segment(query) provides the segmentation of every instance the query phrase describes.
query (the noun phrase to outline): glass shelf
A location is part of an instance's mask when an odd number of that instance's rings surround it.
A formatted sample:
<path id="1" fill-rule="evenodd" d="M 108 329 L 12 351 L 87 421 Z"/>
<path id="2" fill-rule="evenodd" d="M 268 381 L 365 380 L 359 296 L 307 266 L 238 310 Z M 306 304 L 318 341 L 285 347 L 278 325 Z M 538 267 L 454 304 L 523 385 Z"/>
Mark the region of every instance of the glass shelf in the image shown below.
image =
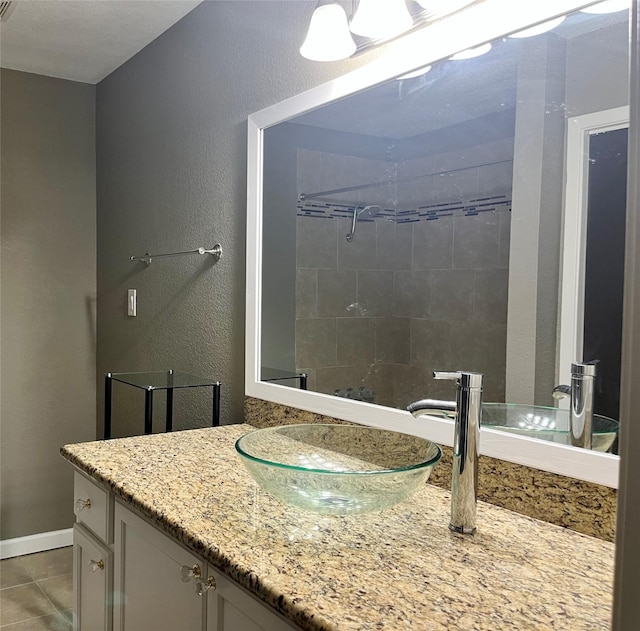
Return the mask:
<path id="1" fill-rule="evenodd" d="M 213 396 L 212 413 L 212 427 L 220 425 L 220 396 L 221 382 L 173 370 L 161 371 L 118 373 L 105 373 L 105 395 L 104 428 L 103 439 L 111 439 L 112 401 L 112 387 L 114 381 L 141 389 L 145 391 L 144 434 L 151 434 L 153 422 L 153 393 L 157 390 L 166 390 L 166 406 L 165 431 L 170 432 L 173 428 L 173 393 L 174 389 L 201 387 L 211 387 Z"/>
<path id="2" fill-rule="evenodd" d="M 186 373 L 177 371 L 154 371 L 150 372 L 110 373 L 112 380 L 143 389 L 165 390 L 171 388 L 183 388 L 207 386 L 213 386 L 220 382 L 208 379 Z"/>

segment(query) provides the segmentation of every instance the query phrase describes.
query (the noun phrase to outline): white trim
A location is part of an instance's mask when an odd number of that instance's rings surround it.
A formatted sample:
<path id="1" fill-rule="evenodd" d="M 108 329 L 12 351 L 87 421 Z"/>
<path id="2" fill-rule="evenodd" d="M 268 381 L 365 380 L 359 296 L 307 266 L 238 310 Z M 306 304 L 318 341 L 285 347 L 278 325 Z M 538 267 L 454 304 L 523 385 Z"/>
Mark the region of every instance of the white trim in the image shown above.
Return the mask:
<path id="1" fill-rule="evenodd" d="M 570 363 L 583 360 L 584 276 L 584 267 L 586 252 L 586 215 L 588 200 L 588 173 L 589 141 L 592 134 L 629 127 L 629 106 L 623 106 L 567 119 L 566 127 L 566 149 L 565 168 L 566 176 L 563 233 L 563 248 L 559 337 L 559 351 L 556 383 L 570 383 Z"/>
<path id="2" fill-rule="evenodd" d="M 0 541 L 0 559 L 4 559 L 71 546 L 73 543 L 73 528 L 47 532 Z"/>
<path id="3" fill-rule="evenodd" d="M 413 70 L 446 58 L 457 52 L 507 35 L 513 32 L 594 3 L 574 0 L 564 0 L 516 2 L 512 0 L 483 0 L 456 14 L 410 34 L 391 45 L 373 62 L 343 76 L 255 113 L 248 119 L 247 255 L 246 348 L 245 393 L 250 396 L 362 424 L 386 428 L 425 437 L 444 444 L 452 445 L 451 424 L 441 420 L 415 420 L 407 412 L 290 388 L 278 384 L 260 382 L 262 204 L 261 179 L 263 130 L 320 106 L 405 74 Z M 480 449 L 482 454 L 567 476 L 617 488 L 619 457 L 489 430 L 481 429 Z"/>
<path id="4" fill-rule="evenodd" d="M 426 438 L 440 444 L 453 446 L 453 422 L 435 417 L 422 417 L 416 420 L 406 411 L 346 399 L 265 382 L 255 381 L 246 385 L 246 395 L 368 426 L 384 428 Z M 618 487 L 619 456 L 601 453 L 489 429 L 481 428 L 480 454 L 613 488 Z"/>
<path id="5" fill-rule="evenodd" d="M 263 135 L 263 131 L 255 121 L 254 117 L 250 116 L 248 120 L 248 155 L 247 178 L 247 237 L 246 294 L 245 351 L 246 355 L 245 368 L 245 384 L 259 382 L 261 377 L 260 372 L 260 331 L 262 307 L 261 295 L 262 277 L 261 273 L 262 251 L 262 203 Z"/>

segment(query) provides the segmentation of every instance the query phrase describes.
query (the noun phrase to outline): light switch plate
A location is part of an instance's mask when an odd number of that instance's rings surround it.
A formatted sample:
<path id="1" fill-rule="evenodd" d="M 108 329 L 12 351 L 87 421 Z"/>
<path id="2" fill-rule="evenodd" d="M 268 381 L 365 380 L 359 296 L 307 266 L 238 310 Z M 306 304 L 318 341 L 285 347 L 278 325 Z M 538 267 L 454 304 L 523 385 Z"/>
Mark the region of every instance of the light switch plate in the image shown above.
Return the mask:
<path id="1" fill-rule="evenodd" d="M 128 316 L 137 316 L 137 293 L 136 289 L 129 289 L 127 297 L 127 312 Z"/>

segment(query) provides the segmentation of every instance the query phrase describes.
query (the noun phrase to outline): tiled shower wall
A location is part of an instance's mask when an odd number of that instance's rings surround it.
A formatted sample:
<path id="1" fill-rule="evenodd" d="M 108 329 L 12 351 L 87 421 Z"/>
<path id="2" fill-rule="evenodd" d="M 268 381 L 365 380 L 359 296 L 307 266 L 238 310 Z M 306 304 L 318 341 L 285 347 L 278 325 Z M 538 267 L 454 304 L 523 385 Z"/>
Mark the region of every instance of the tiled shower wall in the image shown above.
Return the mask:
<path id="1" fill-rule="evenodd" d="M 424 396 L 452 397 L 452 384 L 432 381 L 432 370 L 472 369 L 485 374 L 485 401 L 504 401 L 512 143 L 502 141 L 464 151 L 464 155 L 443 155 L 396 163 L 298 149 L 298 192 L 314 192 L 380 180 L 399 181 L 436 172 L 445 174 L 418 178 L 402 184 L 394 184 L 300 202 L 297 220 L 296 369 L 309 373 L 309 389 L 330 393 L 363 387 L 374 394 L 376 403 L 400 408 Z M 382 210 L 374 220 L 358 221 L 353 241 L 347 242 L 355 204 L 381 204 Z"/>

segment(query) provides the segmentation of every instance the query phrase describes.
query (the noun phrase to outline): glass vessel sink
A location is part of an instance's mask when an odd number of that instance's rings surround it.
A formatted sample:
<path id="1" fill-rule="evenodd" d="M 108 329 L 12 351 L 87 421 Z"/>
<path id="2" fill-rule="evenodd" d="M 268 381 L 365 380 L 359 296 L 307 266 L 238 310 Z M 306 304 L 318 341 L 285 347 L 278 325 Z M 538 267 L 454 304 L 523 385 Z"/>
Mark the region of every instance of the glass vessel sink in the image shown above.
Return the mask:
<path id="1" fill-rule="evenodd" d="M 327 514 L 354 514 L 378 511 L 392 506 L 411 496 L 428 478 L 433 467 L 441 458 L 440 446 L 425 439 L 391 431 L 361 426 L 320 424 L 298 424 L 256 430 L 241 437 L 236 443 L 235 447 L 249 473 L 264 490 L 284 502 L 309 511 Z"/>
<path id="2" fill-rule="evenodd" d="M 550 407 L 516 404 L 494 403 L 482 403 L 482 426 L 564 444 L 570 445 L 569 424 L 569 410 Z M 606 452 L 610 450 L 618 434 L 619 422 L 613 419 L 599 415 L 593 415 L 592 449 L 597 451 Z"/>

